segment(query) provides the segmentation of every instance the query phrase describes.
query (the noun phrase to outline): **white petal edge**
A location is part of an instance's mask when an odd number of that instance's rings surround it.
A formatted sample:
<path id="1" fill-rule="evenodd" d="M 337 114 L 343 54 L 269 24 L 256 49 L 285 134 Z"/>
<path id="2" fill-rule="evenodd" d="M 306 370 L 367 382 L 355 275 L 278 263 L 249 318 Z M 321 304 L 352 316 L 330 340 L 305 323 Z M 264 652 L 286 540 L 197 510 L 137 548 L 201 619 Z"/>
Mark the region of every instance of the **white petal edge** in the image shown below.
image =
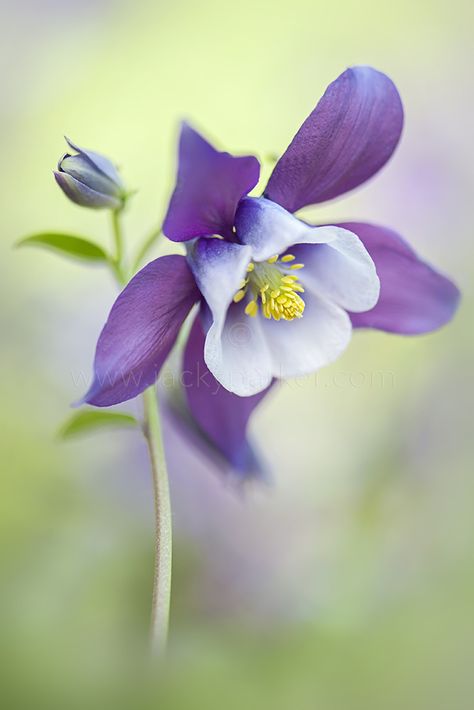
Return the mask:
<path id="1" fill-rule="evenodd" d="M 232 305 L 228 310 L 225 322 L 215 320 L 207 333 L 204 350 L 204 358 L 207 366 L 213 375 L 224 388 L 240 396 L 250 396 L 262 391 L 272 382 L 272 362 L 262 330 L 260 317 L 252 318 L 244 314 L 244 309 L 241 303 Z"/>
<path id="2" fill-rule="evenodd" d="M 372 309 L 377 303 L 380 293 L 380 283 L 374 262 L 359 238 L 351 232 L 339 227 L 331 226 L 323 229 L 332 230 L 333 239 L 326 244 L 304 244 L 292 246 L 291 251 L 296 257 L 297 262 L 304 263 L 304 268 L 298 272 L 303 285 L 327 299 L 352 312 L 362 312 Z"/>
<path id="3" fill-rule="evenodd" d="M 246 269 L 251 259 L 252 253 L 250 247 L 228 242 L 221 239 L 202 237 L 188 246 L 187 260 L 199 289 L 211 311 L 214 321 L 223 325 L 227 311 L 246 273 Z"/>
<path id="4" fill-rule="evenodd" d="M 336 360 L 347 347 L 351 339 L 352 327 L 348 314 L 341 308 L 315 293 L 307 292 L 305 296 L 306 307 L 302 318 L 289 321 L 278 321 L 264 320 L 261 325 L 272 361 L 272 375 L 284 379 L 308 375 Z"/>
<path id="5" fill-rule="evenodd" d="M 329 227 L 313 227 L 306 224 L 277 204 L 265 198 L 244 198 L 240 203 L 236 216 L 236 228 L 238 237 L 242 243 L 251 246 L 254 261 L 263 261 L 275 255 L 285 252 L 290 246 L 300 243 L 326 243 L 333 240 L 335 236 Z"/>

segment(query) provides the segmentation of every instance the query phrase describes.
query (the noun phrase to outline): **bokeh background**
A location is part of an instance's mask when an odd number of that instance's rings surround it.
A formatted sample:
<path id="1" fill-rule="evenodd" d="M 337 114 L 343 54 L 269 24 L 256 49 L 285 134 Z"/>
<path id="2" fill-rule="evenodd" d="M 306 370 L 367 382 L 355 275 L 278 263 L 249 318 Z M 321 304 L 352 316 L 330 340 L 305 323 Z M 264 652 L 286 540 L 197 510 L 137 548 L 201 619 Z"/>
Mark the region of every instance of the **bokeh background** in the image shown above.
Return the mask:
<path id="1" fill-rule="evenodd" d="M 333 0 L 218 1 L 2 0 L 0 21 L 1 389 L 0 428 L 2 440 L 0 654 L 4 708 L 322 708 L 471 708 L 473 691 L 474 585 L 472 381 L 473 165 L 472 4 L 465 0 Z M 128 184 L 139 189 L 126 219 L 130 249 L 162 218 L 173 181 L 178 120 L 186 116 L 225 149 L 265 156 L 281 152 L 327 86 L 348 64 L 369 63 L 393 76 L 406 108 L 406 127 L 400 148 L 382 174 L 351 196 L 308 213 L 320 220 L 361 219 L 395 226 L 430 261 L 455 278 L 465 295 L 455 323 L 435 334 L 410 340 L 378 333 L 358 333 L 346 355 L 316 377 L 283 385 L 252 420 L 252 435 L 274 474 L 270 486 L 253 486 L 240 495 L 196 449 L 185 447 L 172 426 L 165 432 L 170 463 L 175 533 L 171 647 L 168 661 L 160 671 L 147 662 L 147 636 L 153 551 L 152 495 L 144 447 L 136 432 L 101 433 L 66 444 L 57 441 L 56 431 L 88 381 L 95 340 L 116 292 L 113 282 L 100 268 L 89 269 L 40 251 L 13 251 L 15 239 L 37 230 L 54 229 L 86 234 L 106 245 L 110 239 L 107 216 L 70 205 L 55 185 L 50 171 L 64 148 L 64 134 L 119 161 Z"/>

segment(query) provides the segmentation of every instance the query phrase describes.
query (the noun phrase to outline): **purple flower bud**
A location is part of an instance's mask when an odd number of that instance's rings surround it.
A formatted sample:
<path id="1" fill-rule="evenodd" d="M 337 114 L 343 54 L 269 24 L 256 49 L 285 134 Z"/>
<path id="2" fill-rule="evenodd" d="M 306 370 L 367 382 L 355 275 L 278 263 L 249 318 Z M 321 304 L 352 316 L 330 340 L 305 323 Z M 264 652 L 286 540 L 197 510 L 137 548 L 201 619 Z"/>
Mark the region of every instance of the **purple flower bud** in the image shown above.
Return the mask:
<path id="1" fill-rule="evenodd" d="M 86 207 L 98 209 L 104 208 L 115 210 L 123 206 L 126 196 L 126 192 L 120 176 L 116 168 L 108 158 L 92 151 L 81 148 L 66 138 L 68 145 L 77 153 L 72 155 L 67 153 L 59 160 L 57 169 L 54 173 L 56 181 L 68 198 L 77 204 Z"/>

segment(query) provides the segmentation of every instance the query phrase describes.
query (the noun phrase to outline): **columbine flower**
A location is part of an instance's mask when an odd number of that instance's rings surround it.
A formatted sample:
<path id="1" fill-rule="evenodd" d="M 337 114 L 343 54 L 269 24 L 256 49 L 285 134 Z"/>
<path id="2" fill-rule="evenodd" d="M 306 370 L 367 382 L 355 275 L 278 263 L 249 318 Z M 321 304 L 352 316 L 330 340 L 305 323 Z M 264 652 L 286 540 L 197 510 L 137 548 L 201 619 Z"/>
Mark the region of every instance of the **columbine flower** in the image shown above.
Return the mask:
<path id="1" fill-rule="evenodd" d="M 250 454 L 245 432 L 249 416 L 275 379 L 304 375 L 335 360 L 347 346 L 353 328 L 368 327 L 409 335 L 432 331 L 450 320 L 457 307 L 459 293 L 453 283 L 419 259 L 403 239 L 390 229 L 360 222 L 312 227 L 291 214 L 300 208 L 332 199 L 362 184 L 386 163 L 397 145 L 402 130 L 403 112 L 398 92 L 389 77 L 366 66 L 346 70 L 328 89 L 275 166 L 262 198 L 247 197 L 259 180 L 259 164 L 255 157 L 234 157 L 216 150 L 187 124 L 181 128 L 178 177 L 163 228 L 170 240 L 187 243 L 187 256 L 164 256 L 149 264 L 132 279 L 115 303 L 97 344 L 94 381 L 84 400 L 96 406 L 107 406 L 132 398 L 154 382 L 194 302 L 202 303 L 185 348 L 182 382 L 189 409 L 203 431 L 236 467 L 246 471 Z"/>
<path id="2" fill-rule="evenodd" d="M 119 209 L 123 204 L 126 195 L 123 183 L 117 170 L 110 160 L 104 156 L 89 150 L 81 148 L 67 138 L 65 139 L 72 150 L 77 152 L 73 155 L 67 153 L 59 160 L 57 169 L 54 173 L 56 181 L 68 198 L 78 205 L 91 208 Z"/>

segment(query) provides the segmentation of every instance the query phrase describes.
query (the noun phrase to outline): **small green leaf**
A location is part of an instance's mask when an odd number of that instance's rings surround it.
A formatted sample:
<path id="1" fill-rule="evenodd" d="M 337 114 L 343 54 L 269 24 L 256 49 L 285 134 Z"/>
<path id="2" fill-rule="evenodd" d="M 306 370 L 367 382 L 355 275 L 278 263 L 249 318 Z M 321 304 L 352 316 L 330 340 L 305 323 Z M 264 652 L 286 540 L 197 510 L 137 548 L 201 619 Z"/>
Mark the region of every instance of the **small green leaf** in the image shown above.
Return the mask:
<path id="1" fill-rule="evenodd" d="M 101 428 L 129 428 L 139 426 L 139 422 L 132 415 L 118 412 L 111 412 L 96 410 L 81 410 L 72 415 L 62 426 L 59 431 L 59 437 L 63 439 L 69 439 L 79 435 L 88 433 Z"/>
<path id="2" fill-rule="evenodd" d="M 69 234 L 49 232 L 44 232 L 31 235 L 17 242 L 16 247 L 31 246 L 37 246 L 43 248 L 83 261 L 105 262 L 108 261 L 108 256 L 102 248 L 86 239 L 82 237 Z"/>

